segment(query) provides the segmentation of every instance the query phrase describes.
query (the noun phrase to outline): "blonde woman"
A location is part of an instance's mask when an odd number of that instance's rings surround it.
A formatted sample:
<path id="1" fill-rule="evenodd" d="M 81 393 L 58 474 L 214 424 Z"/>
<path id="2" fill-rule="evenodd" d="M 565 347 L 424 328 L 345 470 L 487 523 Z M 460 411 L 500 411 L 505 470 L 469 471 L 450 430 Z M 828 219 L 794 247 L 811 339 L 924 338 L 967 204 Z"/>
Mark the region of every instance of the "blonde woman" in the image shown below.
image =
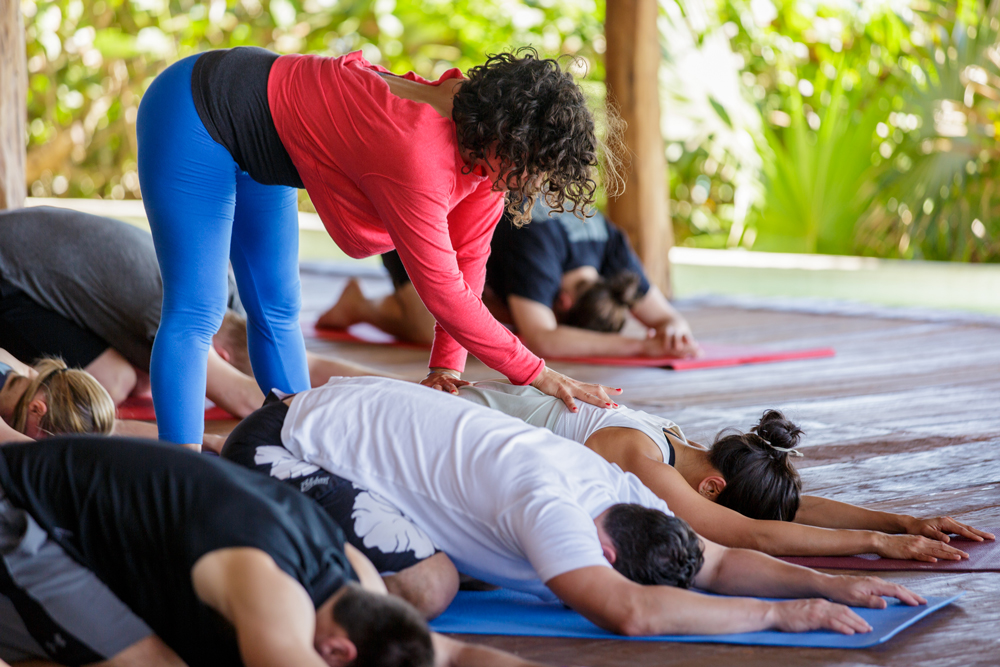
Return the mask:
<path id="1" fill-rule="evenodd" d="M 89 374 L 82 370 L 68 368 L 62 360 L 51 358 L 42 359 L 31 368 L 0 348 L 0 442 L 34 440 L 57 434 L 90 433 L 110 436 L 115 425 L 115 407 L 107 391 Z"/>

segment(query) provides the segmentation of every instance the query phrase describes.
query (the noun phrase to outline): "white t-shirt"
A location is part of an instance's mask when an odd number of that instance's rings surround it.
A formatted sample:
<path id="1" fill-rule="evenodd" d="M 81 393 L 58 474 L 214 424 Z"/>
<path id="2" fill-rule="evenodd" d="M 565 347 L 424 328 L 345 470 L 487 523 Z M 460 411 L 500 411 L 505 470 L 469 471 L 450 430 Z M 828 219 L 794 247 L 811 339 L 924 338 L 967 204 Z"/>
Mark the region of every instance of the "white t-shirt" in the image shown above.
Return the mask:
<path id="1" fill-rule="evenodd" d="M 427 534 L 453 560 L 460 571 L 490 583 L 553 599 L 543 582 L 564 573 L 589 566 L 611 567 L 604 557 L 593 519 L 617 503 L 634 503 L 670 514 L 669 508 L 637 479 L 586 448 L 514 418 L 445 393 L 409 383 L 382 378 L 332 378 L 327 385 L 295 395 L 281 431 L 282 444 L 295 456 L 386 497 Z"/>
<path id="2" fill-rule="evenodd" d="M 583 444 L 597 431 L 608 427 L 630 428 L 646 434 L 660 449 L 665 463 L 671 463 L 671 446 L 664 433 L 664 429 L 683 442 L 687 441 L 679 426 L 668 419 L 625 407 L 603 408 L 577 401 L 579 410 L 576 414 L 569 411 L 561 399 L 549 396 L 531 386 L 517 386 L 502 382 L 486 381 L 463 387 L 459 390 L 462 398 L 518 418 L 531 425 L 547 429 L 560 436 Z"/>

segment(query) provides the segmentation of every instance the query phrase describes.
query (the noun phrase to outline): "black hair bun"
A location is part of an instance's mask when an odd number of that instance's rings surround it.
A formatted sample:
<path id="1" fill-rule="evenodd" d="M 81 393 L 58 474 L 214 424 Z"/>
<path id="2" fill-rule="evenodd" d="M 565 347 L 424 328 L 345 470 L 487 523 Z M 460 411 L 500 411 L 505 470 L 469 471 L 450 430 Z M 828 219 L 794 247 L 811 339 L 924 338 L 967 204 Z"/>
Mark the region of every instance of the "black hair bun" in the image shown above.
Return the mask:
<path id="1" fill-rule="evenodd" d="M 787 458 L 789 451 L 797 447 L 803 433 L 802 429 L 789 420 L 779 410 L 768 410 L 763 415 L 758 423 L 750 430 L 770 445 L 770 450 L 773 456 L 780 458 Z"/>

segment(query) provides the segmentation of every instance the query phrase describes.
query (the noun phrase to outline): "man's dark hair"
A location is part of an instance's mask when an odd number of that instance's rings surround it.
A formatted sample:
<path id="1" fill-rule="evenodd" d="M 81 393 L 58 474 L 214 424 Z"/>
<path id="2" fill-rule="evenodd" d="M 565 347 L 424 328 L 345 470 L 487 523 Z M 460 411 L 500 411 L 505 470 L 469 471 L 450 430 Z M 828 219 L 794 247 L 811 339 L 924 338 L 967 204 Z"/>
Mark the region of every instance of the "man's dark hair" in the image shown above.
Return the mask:
<path id="1" fill-rule="evenodd" d="M 415 609 L 401 599 L 388 595 L 380 595 L 365 590 L 354 584 L 349 584 L 333 606 L 333 620 L 344 629 L 357 650 L 357 656 L 351 667 L 430 667 L 434 661 L 434 653 L 428 625 Z"/>
<path id="2" fill-rule="evenodd" d="M 576 205 L 571 207 L 581 218 L 594 200 L 597 186 L 594 177 L 599 158 L 594 120 L 581 90 L 569 72 L 564 71 L 556 60 L 540 58 L 536 50 L 526 46 L 516 51 L 488 55 L 486 62 L 466 72 L 467 78 L 454 95 L 452 117 L 456 125 L 458 142 L 476 161 L 483 161 L 492 147 L 500 163 L 500 180 L 508 189 L 508 209 L 518 226 L 530 220 L 530 212 L 540 190 L 534 179 L 542 174 L 547 182 L 545 200 L 557 213 L 567 210 L 563 203 L 569 200 Z"/>
<path id="3" fill-rule="evenodd" d="M 601 278 L 583 292 L 565 313 L 558 315 L 560 323 L 570 326 L 601 332 L 618 333 L 624 327 L 627 315 L 639 300 L 638 291 L 641 279 L 636 273 L 627 271 L 618 274 L 610 279 Z"/>
<path id="4" fill-rule="evenodd" d="M 637 504 L 616 504 L 610 510 L 604 519 L 604 529 L 612 541 L 616 551 L 616 558 L 612 567 L 627 578 L 642 585 L 664 585 L 682 588 L 689 588 L 704 562 L 701 540 L 684 520 Z"/>
<path id="5" fill-rule="evenodd" d="M 803 431 L 776 410 L 768 410 L 749 434 L 727 429 L 718 434 L 709 454 L 710 463 L 721 473 L 727 484 L 716 500 L 718 503 L 753 519 L 794 521 L 800 502 L 801 481 L 798 473 L 789 460 L 790 451 L 797 446 Z"/>

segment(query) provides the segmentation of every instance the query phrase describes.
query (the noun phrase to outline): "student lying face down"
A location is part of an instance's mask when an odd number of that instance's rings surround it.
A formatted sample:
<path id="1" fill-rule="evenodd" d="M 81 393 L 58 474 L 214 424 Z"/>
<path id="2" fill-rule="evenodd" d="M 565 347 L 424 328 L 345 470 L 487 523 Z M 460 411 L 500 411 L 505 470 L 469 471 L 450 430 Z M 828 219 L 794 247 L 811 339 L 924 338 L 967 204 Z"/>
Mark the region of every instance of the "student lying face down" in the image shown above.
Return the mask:
<path id="1" fill-rule="evenodd" d="M 383 497 L 422 529 L 463 573 L 490 583 L 561 600 L 601 627 L 623 634 L 726 633 L 773 628 L 790 631 L 826 628 L 847 633 L 867 631 L 867 624 L 846 607 L 825 600 L 807 599 L 773 603 L 753 599 L 709 597 L 683 589 L 692 586 L 724 594 L 831 599 L 841 603 L 883 607 L 882 594 L 896 597 L 911 605 L 922 599 L 902 587 L 875 578 L 837 577 L 787 564 L 757 552 L 725 548 L 699 537 L 638 479 L 577 444 L 510 417 L 441 392 L 429 392 L 411 384 L 380 378 L 333 378 L 327 385 L 292 396 L 279 434 L 272 427 L 270 447 L 284 446 L 293 456 Z M 288 467 L 288 459 L 273 464 Z"/>
<path id="2" fill-rule="evenodd" d="M 623 232 L 598 212 L 584 221 L 571 212 L 549 215 L 550 210 L 539 203 L 532 212 L 531 223 L 519 228 L 512 224 L 513 216 L 506 211 L 493 233 L 483 301 L 498 320 L 511 324 L 532 351 L 545 357 L 592 356 L 638 357 L 694 356 L 699 350 L 687 321 L 646 278 L 641 264 Z M 419 298 L 397 253 L 382 254 L 382 261 L 394 283 L 394 293 L 382 299 L 367 299 L 354 279 L 348 283 L 338 302 L 320 317 L 317 325 L 342 330 L 360 321 L 372 324 L 402 340 L 429 345 L 433 337 L 435 321 Z M 647 328 L 647 337 L 620 335 L 629 314 Z"/>
<path id="3" fill-rule="evenodd" d="M 83 433 L 110 434 L 115 425 L 115 407 L 107 393 L 99 383 L 85 371 L 70 368 L 60 359 L 42 359 L 32 368 L 0 347 L 0 442 L 38 439 L 53 435 Z"/>
<path id="4" fill-rule="evenodd" d="M 800 479 L 788 456 L 795 454 L 802 431 L 778 411 L 768 410 L 748 434 L 730 428 L 721 433 L 710 449 L 686 439 L 679 427 L 670 420 L 623 406 L 602 410 L 582 407 L 579 413 L 569 413 L 559 402 L 529 388 L 490 381 L 460 388 L 460 396 L 580 443 L 639 478 L 702 536 L 731 547 L 753 548 L 773 555 L 792 556 L 849 555 L 874 552 L 884 557 L 922 560 L 961 559 L 966 554 L 942 542 L 950 531 L 976 540 L 993 539 L 992 535 L 945 517 L 925 519 L 868 510 L 813 496 L 800 497 Z"/>
<path id="5" fill-rule="evenodd" d="M 162 283 L 151 234 L 120 221 L 61 208 L 35 207 L 0 212 L 0 345 L 24 360 L 56 355 L 92 374 L 108 391 L 116 405 L 145 385 L 154 341 L 160 322 Z M 229 306 L 221 329 L 213 339 L 215 347 L 208 360 L 207 397 L 231 413 L 242 418 L 260 406 L 263 396 L 248 366 L 246 320 L 231 308 L 240 308 L 234 280 L 229 279 Z M 366 374 L 368 369 L 309 354 L 309 369 L 315 383 L 322 384 L 331 375 Z"/>
<path id="6" fill-rule="evenodd" d="M 5 571 L 0 591 L 0 659 L 11 662 L 38 658 L 69 666 L 112 660 L 109 664 L 175 667 L 376 665 L 390 667 L 491 664 L 527 667 L 525 662 L 491 650 L 467 646 L 430 633 L 421 616 L 405 602 L 387 594 L 369 562 L 345 542 L 338 526 L 314 503 L 286 485 L 231 464 L 166 445 L 136 439 L 52 438 L 42 447 L 28 443 L 0 447 L 0 543 Z"/>

